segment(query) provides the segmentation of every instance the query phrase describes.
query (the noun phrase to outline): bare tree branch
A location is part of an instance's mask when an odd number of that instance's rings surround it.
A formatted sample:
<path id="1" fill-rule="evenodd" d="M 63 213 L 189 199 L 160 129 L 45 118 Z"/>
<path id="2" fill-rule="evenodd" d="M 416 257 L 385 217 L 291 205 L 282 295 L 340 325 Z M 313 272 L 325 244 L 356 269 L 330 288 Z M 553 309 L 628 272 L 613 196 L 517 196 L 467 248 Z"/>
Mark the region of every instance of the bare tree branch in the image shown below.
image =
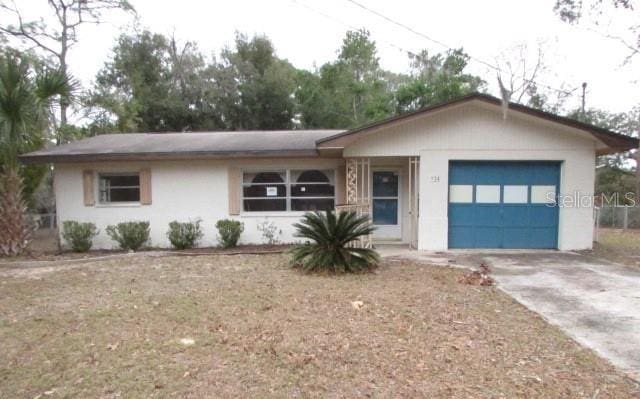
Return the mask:
<path id="1" fill-rule="evenodd" d="M 562 21 L 572 24 L 587 24 L 586 29 L 603 37 L 616 41 L 631 51 L 624 59 L 623 65 L 628 64 L 632 58 L 640 53 L 640 25 L 635 22 L 628 26 L 624 27 L 634 38 L 626 38 L 619 34 L 614 34 L 604 33 L 592 28 L 592 26 L 603 26 L 603 20 L 620 27 L 620 22 L 614 19 L 614 12 L 617 10 L 627 10 L 637 17 L 637 12 L 634 7 L 634 1 L 630 0 L 591 0 L 588 7 L 583 7 L 583 2 L 588 2 L 585 0 L 557 0 L 554 9 Z"/>
<path id="2" fill-rule="evenodd" d="M 52 48 L 44 43 L 38 36 L 42 36 L 35 32 L 36 28 L 36 23 L 25 24 L 21 15 L 14 1 L 12 1 L 13 7 L 10 7 L 3 3 L 1 4 L 2 8 L 14 14 L 18 21 L 18 27 L 6 26 L 0 26 L 0 31 L 14 37 L 30 41 L 40 48 L 58 57 L 60 54 Z"/>
<path id="3" fill-rule="evenodd" d="M 70 49 L 78 42 L 77 27 L 85 23 L 93 23 L 97 24 L 102 21 L 103 13 L 112 10 L 121 10 L 136 13 L 127 0 L 46 0 L 55 15 L 54 22 L 57 18 L 57 28 L 48 27 L 42 18 L 38 21 L 25 21 L 19 9 L 14 0 L 0 0 L 0 10 L 4 10 L 17 21 L 16 27 L 10 24 L 0 25 L 0 35 L 7 35 L 24 42 L 29 42 L 39 49 L 56 57 L 58 62 L 58 67 L 62 72 L 67 73 L 67 56 Z M 60 122 L 59 126 L 67 125 L 67 110 L 69 106 L 67 99 L 61 97 L 59 102 Z M 58 137 L 57 142 L 61 142 Z"/>
<path id="4" fill-rule="evenodd" d="M 630 54 L 625 57 L 623 64 L 628 64 L 634 56 L 640 53 L 640 42 L 635 45 L 632 44 L 625 39 L 620 36 L 614 35 L 605 34 L 604 36 L 610 39 L 616 40 L 617 41 L 626 47 L 630 50 Z"/>
<path id="5" fill-rule="evenodd" d="M 541 72 L 546 70 L 544 59 L 544 52 L 541 44 L 538 44 L 537 53 L 532 67 L 526 43 L 516 46 L 509 51 L 504 53 L 495 60 L 498 67 L 498 83 L 503 97 L 508 94 L 509 99 L 521 104 L 536 86 L 536 80 Z M 508 76 L 508 80 L 504 79 Z"/>

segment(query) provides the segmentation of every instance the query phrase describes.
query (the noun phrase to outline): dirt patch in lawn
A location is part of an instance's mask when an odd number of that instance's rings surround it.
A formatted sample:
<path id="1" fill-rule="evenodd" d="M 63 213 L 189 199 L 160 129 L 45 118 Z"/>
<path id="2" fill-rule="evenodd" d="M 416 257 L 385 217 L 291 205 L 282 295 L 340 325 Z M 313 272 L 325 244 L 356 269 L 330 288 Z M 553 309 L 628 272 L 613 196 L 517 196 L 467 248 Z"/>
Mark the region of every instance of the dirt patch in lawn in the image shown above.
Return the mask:
<path id="1" fill-rule="evenodd" d="M 191 256 L 187 257 L 138 257 L 91 262 L 82 268 L 64 269 L 31 278 L 5 276 L 0 282 L 0 397 L 9 397 L 223 397 L 505 397 L 628 398 L 639 394 L 638 386 L 588 350 L 580 346 L 493 287 L 477 287 L 457 283 L 462 271 L 389 259 L 373 274 L 330 277 L 309 276 L 289 269 L 286 255 Z"/>

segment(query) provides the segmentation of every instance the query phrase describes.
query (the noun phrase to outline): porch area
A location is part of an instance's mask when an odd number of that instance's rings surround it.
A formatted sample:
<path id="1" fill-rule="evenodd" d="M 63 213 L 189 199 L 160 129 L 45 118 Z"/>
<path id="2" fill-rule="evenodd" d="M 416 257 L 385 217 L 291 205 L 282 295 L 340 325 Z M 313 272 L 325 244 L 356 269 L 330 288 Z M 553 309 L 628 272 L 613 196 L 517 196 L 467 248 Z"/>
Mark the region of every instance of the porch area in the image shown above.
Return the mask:
<path id="1" fill-rule="evenodd" d="M 348 211 L 367 216 L 376 227 L 375 233 L 367 237 L 363 237 L 353 245 L 360 247 L 369 248 L 375 246 L 404 246 L 409 248 L 416 249 L 418 245 L 419 191 L 419 157 L 355 157 L 346 159 L 343 176 L 344 181 L 337 184 L 344 183 L 346 203 L 336 205 L 336 211 Z"/>

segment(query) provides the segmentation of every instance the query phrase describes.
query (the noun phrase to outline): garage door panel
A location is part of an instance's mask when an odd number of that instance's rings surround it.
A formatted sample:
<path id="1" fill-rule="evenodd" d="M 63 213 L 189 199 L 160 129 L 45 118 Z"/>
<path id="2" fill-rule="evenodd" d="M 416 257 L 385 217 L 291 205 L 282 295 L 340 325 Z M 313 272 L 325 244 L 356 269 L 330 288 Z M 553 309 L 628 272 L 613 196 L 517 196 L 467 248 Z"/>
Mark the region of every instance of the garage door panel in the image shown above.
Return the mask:
<path id="1" fill-rule="evenodd" d="M 450 184 L 472 184 L 474 178 L 475 172 L 475 168 L 471 165 L 462 165 L 452 170 L 451 169 L 449 176 L 449 180 Z"/>
<path id="2" fill-rule="evenodd" d="M 450 217 L 450 223 L 455 226 L 473 226 L 473 221 L 474 209 L 472 205 L 467 205 L 451 204 L 450 208 L 452 211 Z"/>
<path id="3" fill-rule="evenodd" d="M 493 227 L 485 226 L 476 226 L 474 230 L 474 237 L 473 248 L 497 248 L 500 244 L 503 238 L 502 236 L 503 232 L 501 227 L 497 226 Z"/>
<path id="4" fill-rule="evenodd" d="M 449 229 L 449 246 L 452 248 L 473 248 L 474 234 L 473 227 L 456 226 Z"/>
<path id="5" fill-rule="evenodd" d="M 544 228 L 536 228 L 530 229 L 529 233 L 531 238 L 531 241 L 540 244 L 537 246 L 531 246 L 531 248 L 557 248 L 557 227 L 546 227 Z"/>
<path id="6" fill-rule="evenodd" d="M 529 226 L 532 222 L 530 209 L 526 206 L 505 206 L 503 209 L 503 217 L 501 221 L 502 225 L 506 227 L 525 227 Z"/>
<path id="7" fill-rule="evenodd" d="M 468 193 L 465 205 L 449 203 L 449 247 L 454 248 L 557 248 L 558 207 L 541 200 L 541 189 L 551 188 L 552 192 L 559 192 L 560 162 L 539 162 L 535 161 L 513 162 L 462 161 L 450 163 L 450 185 L 464 185 L 469 194 L 473 188 L 473 199 Z"/>
<path id="8" fill-rule="evenodd" d="M 503 178 L 504 170 L 497 165 L 491 164 L 481 164 L 477 163 L 472 165 L 471 169 L 473 173 L 473 177 L 471 182 L 478 185 L 499 185 Z"/>
<path id="9" fill-rule="evenodd" d="M 530 248 L 530 234 L 529 236 L 530 229 L 527 227 L 506 227 L 503 234 L 509 238 L 504 240 L 503 248 L 517 249 L 520 248 Z"/>
<path id="10" fill-rule="evenodd" d="M 546 227 L 555 228 L 557 225 L 557 207 L 535 206 L 536 207 L 531 207 L 530 211 L 532 215 L 531 222 L 531 227 Z"/>
<path id="11" fill-rule="evenodd" d="M 559 172 L 559 168 L 557 164 L 537 164 L 531 171 L 531 178 L 528 184 L 541 185 L 556 185 L 558 182 Z"/>
<path id="12" fill-rule="evenodd" d="M 473 209 L 473 213 L 472 224 L 476 226 L 500 226 L 501 212 L 500 206 L 478 205 Z"/>
<path id="13" fill-rule="evenodd" d="M 501 184 L 510 185 L 518 185 L 527 184 L 528 182 L 530 165 L 525 163 L 526 164 L 512 164 L 507 168 L 503 168 L 503 175 L 501 180 Z"/>

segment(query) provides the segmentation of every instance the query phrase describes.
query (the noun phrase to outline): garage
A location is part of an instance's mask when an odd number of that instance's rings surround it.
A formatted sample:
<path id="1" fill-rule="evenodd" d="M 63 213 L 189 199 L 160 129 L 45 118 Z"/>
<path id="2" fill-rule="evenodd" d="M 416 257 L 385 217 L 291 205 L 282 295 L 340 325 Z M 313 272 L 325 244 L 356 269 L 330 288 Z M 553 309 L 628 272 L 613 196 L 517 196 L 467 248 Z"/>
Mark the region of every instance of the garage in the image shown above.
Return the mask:
<path id="1" fill-rule="evenodd" d="M 560 162 L 497 162 L 475 161 L 450 161 L 449 167 L 448 241 L 450 248 L 471 248 L 554 249 L 558 247 L 558 220 L 559 212 L 556 199 L 560 182 Z"/>

